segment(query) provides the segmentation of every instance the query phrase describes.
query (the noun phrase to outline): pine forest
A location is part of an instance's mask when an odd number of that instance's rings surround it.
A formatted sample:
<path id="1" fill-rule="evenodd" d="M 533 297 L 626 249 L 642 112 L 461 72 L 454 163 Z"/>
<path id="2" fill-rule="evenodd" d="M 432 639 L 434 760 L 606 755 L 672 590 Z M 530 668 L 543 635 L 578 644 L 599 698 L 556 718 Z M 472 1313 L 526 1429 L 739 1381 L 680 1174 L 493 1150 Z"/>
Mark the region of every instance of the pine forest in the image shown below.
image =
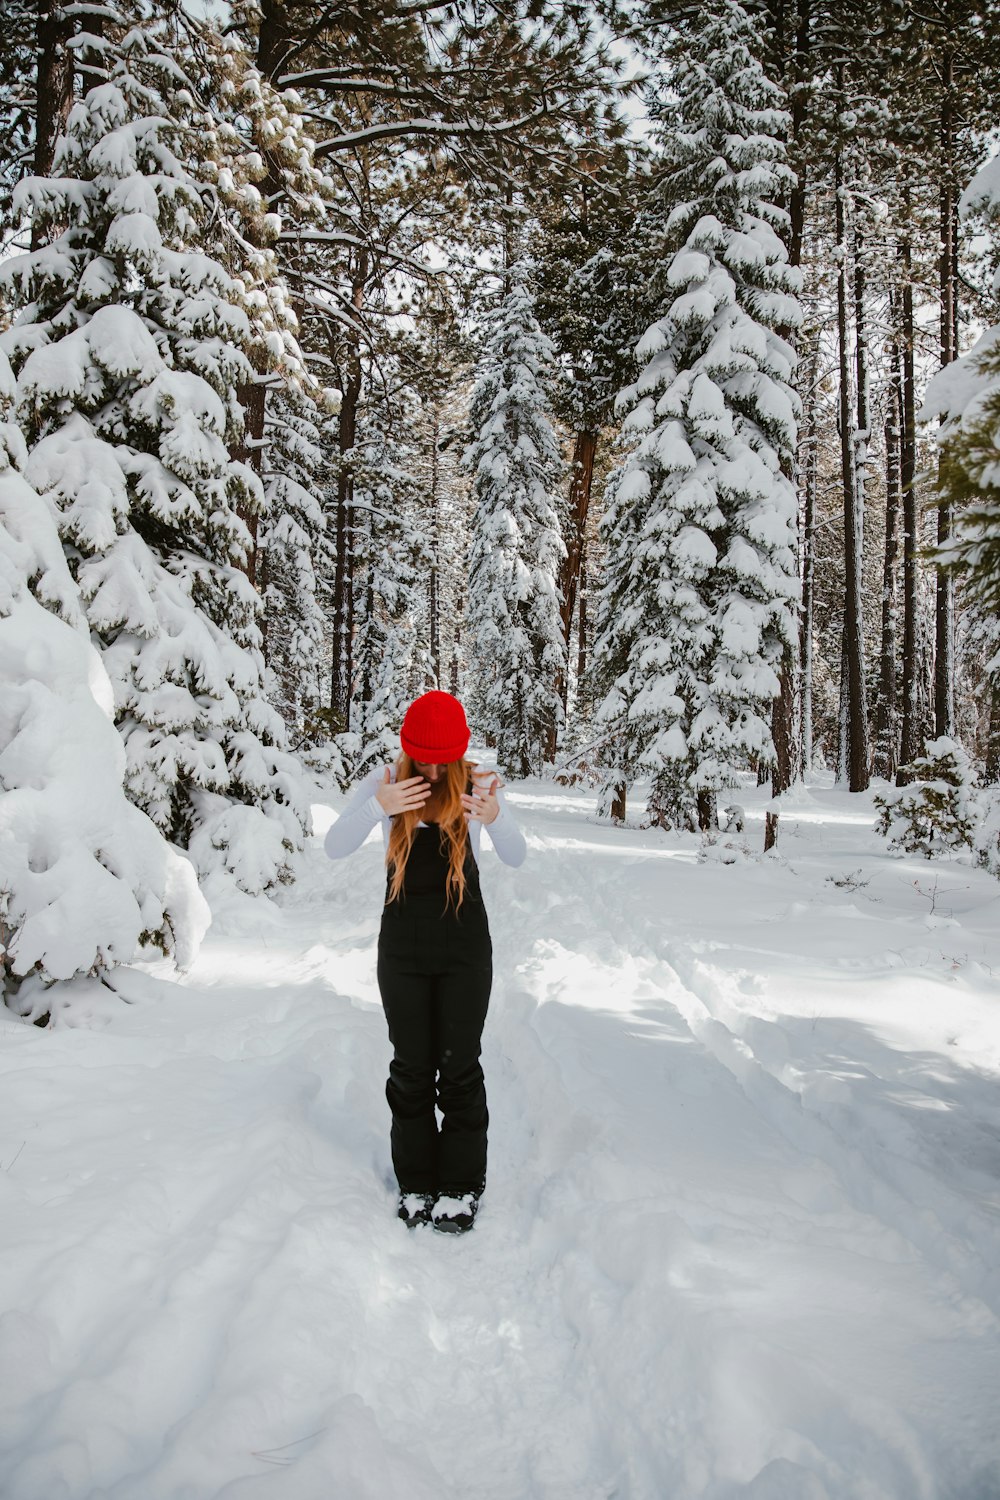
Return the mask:
<path id="1" fill-rule="evenodd" d="M 1000 1500 L 1000 37 L 997 0 L 0 0 L 0 1312 L 0 1497 L 9 1500 Z"/>
<path id="2" fill-rule="evenodd" d="M 459 694 L 502 773 L 594 785 L 601 815 L 711 833 L 742 775 L 781 795 L 822 766 L 856 793 L 883 778 L 894 828 L 915 796 L 899 790 L 950 770 L 980 861 L 1000 872 L 995 785 L 1000 781 L 1000 510 L 997 463 L 1000 171 L 994 156 L 1000 14 L 959 4 L 870 7 L 607 0 L 603 3 L 251 0 L 217 8 L 157 0 L 61 7 L 52 0 L 5 0 L 0 81 L 0 399 L 3 403 L 3 789 L 17 795 L 2 869 L 5 1000 L 36 1017 L 50 982 L 111 967 L 140 936 L 170 954 L 193 944 L 213 888 L 265 894 L 294 879 L 315 776 L 344 788 L 390 750 L 408 700 L 431 687 Z M 101 786 L 99 830 L 77 813 L 59 824 L 73 859 L 53 859 L 57 813 L 79 771 L 60 764 L 53 743 L 81 734 Z M 773 802 L 765 840 L 778 838 L 780 802 Z"/>

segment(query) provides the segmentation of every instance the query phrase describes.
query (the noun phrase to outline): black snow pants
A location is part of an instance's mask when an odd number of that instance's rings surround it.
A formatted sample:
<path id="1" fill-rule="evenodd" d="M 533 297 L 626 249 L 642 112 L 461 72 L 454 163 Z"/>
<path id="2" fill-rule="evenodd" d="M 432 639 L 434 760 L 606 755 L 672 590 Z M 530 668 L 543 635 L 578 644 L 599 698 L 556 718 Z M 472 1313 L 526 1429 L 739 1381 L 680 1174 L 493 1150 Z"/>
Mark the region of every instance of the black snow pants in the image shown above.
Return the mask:
<path id="1" fill-rule="evenodd" d="M 465 861 L 465 894 L 460 911 L 444 910 L 447 861 L 439 846 L 439 829 L 434 824 L 417 828 L 399 901 L 386 902 L 379 934 L 377 976 L 393 1050 L 386 1091 L 392 1118 L 390 1138 L 393 1166 L 402 1192 L 480 1192 L 485 1185 L 488 1112 L 480 1052 L 492 981 L 492 943 L 474 855 L 467 849 Z M 439 1132 L 435 1106 L 439 1107 L 443 1119 Z"/>

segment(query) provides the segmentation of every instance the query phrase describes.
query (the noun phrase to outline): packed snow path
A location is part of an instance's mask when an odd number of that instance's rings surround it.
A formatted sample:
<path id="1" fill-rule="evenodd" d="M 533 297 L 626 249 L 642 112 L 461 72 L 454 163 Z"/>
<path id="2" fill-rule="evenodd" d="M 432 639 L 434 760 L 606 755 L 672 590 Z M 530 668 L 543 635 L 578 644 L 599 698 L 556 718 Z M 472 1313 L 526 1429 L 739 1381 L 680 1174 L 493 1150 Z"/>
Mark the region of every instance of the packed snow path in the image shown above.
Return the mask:
<path id="1" fill-rule="evenodd" d="M 373 970 L 383 881 L 380 838 L 338 864 L 322 856 L 323 807 L 306 875 L 277 913 L 227 912 L 182 987 L 136 976 L 133 1006 L 114 1005 L 89 1028 L 49 1031 L 3 1022 L 0 1172 L 0 1494 L 7 1500 L 720 1500 L 996 1500 L 1000 1493 L 1000 887 L 965 864 L 890 860 L 871 832 L 871 804 L 831 789 L 803 793 L 785 818 L 777 861 L 698 864 L 696 840 L 598 824 L 587 793 L 529 782 L 507 793 L 530 842 L 526 865 L 509 870 L 484 845 L 483 882 L 494 939 L 495 981 L 483 1053 L 491 1108 L 489 1187 L 474 1234 L 453 1239 L 395 1221 L 383 1086 L 389 1051 Z"/>

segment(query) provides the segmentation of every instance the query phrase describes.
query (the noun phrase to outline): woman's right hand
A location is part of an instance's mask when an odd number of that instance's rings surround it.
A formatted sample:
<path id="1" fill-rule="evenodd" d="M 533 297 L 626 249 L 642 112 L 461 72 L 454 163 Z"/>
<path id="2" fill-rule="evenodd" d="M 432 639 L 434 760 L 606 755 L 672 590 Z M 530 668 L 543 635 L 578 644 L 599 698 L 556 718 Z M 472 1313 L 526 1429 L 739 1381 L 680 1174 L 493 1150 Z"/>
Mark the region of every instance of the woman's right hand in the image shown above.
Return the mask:
<path id="1" fill-rule="evenodd" d="M 417 776 L 394 782 L 390 781 L 390 768 L 386 767 L 383 780 L 376 789 L 375 796 L 386 813 L 390 816 L 403 812 L 420 808 L 431 794 L 431 786 L 423 777 Z"/>

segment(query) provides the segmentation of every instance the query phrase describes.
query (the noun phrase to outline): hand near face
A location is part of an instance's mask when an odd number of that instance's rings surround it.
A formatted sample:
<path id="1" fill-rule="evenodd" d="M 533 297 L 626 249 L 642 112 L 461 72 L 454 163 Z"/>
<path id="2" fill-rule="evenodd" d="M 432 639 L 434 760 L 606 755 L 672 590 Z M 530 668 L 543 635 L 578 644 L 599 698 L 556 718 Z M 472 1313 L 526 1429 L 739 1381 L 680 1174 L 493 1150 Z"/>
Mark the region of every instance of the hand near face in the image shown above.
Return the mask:
<path id="1" fill-rule="evenodd" d="M 421 775 L 394 782 L 390 781 L 390 771 L 387 766 L 382 782 L 376 790 L 375 795 L 380 804 L 388 815 L 393 816 L 399 813 L 420 808 L 431 794 L 431 786 Z"/>
<path id="2" fill-rule="evenodd" d="M 496 772 L 474 770 L 473 774 L 474 787 L 472 795 L 463 794 L 462 800 L 468 819 L 480 821 L 486 825 L 491 824 L 499 813 L 499 803 L 496 793 L 503 785 Z"/>

